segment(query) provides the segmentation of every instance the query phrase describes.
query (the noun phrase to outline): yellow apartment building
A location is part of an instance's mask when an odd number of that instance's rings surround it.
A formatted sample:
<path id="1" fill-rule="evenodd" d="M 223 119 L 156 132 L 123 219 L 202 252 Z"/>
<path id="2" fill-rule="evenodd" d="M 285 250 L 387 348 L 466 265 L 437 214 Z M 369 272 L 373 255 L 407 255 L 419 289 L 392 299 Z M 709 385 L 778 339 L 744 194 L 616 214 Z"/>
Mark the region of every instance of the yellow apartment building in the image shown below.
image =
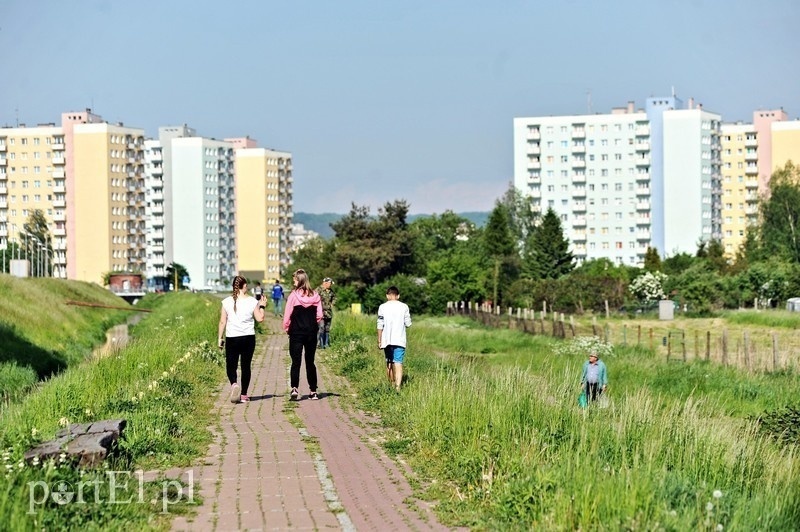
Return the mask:
<path id="1" fill-rule="evenodd" d="M 730 258 L 734 257 L 745 238 L 747 227 L 757 222 L 759 193 L 757 139 L 757 132 L 752 124 L 735 123 L 721 125 L 721 180 L 722 184 L 721 209 L 721 224 L 722 242 L 726 255 Z"/>
<path id="2" fill-rule="evenodd" d="M 800 120 L 772 122 L 772 171 L 783 168 L 788 161 L 792 161 L 795 166 L 800 166 Z"/>
<path id="3" fill-rule="evenodd" d="M 288 261 L 287 251 L 291 232 L 292 210 L 292 158 L 291 153 L 262 148 L 236 148 L 235 155 L 236 204 L 237 229 L 236 238 L 238 255 L 237 260 L 239 274 L 251 279 L 260 279 L 264 285 L 280 278 L 286 274 L 281 269 Z"/>
<path id="4" fill-rule="evenodd" d="M 64 206 L 65 180 L 63 155 L 64 139 L 62 128 L 51 123 L 28 127 L 23 124 L 14 127 L 0 128 L 0 249 L 17 246 L 22 246 L 20 258 L 31 258 L 27 254 L 45 253 L 47 257 L 41 261 L 46 264 L 46 271 L 38 273 L 47 276 L 66 277 L 64 248 L 65 222 Z M 49 242 L 41 242 L 26 235 L 23 228 L 34 210 L 41 210 L 47 222 L 50 235 Z"/>

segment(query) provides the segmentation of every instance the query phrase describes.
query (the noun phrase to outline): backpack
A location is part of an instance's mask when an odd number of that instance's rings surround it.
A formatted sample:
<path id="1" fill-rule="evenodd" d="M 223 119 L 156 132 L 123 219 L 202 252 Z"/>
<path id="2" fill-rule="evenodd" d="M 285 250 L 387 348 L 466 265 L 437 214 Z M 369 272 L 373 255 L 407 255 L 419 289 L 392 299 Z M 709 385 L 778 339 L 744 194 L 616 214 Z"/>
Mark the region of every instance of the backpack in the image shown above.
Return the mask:
<path id="1" fill-rule="evenodd" d="M 283 297 L 283 290 L 281 286 L 277 284 L 273 286 L 272 291 L 272 299 L 282 299 Z"/>

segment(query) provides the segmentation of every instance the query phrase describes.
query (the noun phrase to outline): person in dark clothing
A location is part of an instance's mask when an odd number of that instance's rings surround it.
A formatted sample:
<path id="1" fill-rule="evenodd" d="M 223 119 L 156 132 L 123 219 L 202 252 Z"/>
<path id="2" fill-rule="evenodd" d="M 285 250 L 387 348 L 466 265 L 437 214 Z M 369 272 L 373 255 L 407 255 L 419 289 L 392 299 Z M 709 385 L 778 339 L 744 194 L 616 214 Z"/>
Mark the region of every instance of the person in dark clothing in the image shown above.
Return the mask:
<path id="1" fill-rule="evenodd" d="M 318 399 L 317 390 L 317 373 L 314 359 L 317 346 L 317 338 L 320 322 L 323 318 L 323 312 L 320 295 L 311 288 L 308 276 L 304 270 L 299 269 L 293 273 L 293 289 L 287 298 L 283 321 L 283 326 L 289 337 L 289 351 L 291 359 L 290 378 L 291 390 L 290 399 L 299 401 L 300 395 L 298 390 L 301 359 L 305 357 L 306 374 L 310 391 L 310 399 L 314 400 Z"/>

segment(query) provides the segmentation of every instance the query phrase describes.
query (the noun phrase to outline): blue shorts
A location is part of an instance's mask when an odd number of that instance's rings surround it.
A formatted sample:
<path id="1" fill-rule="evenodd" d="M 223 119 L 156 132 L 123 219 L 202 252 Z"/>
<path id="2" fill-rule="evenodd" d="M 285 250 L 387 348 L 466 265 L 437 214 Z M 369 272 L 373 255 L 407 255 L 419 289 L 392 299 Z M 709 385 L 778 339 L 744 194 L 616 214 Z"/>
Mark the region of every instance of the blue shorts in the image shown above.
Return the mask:
<path id="1" fill-rule="evenodd" d="M 406 350 L 405 347 L 390 345 L 384 348 L 384 352 L 387 364 L 396 363 L 402 364 Z"/>

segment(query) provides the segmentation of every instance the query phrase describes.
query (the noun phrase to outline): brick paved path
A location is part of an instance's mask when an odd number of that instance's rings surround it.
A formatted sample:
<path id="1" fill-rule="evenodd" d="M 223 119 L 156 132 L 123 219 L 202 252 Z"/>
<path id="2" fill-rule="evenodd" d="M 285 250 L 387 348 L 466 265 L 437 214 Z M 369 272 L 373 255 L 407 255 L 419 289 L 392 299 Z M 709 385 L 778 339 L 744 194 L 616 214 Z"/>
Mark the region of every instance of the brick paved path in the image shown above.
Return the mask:
<path id="1" fill-rule="evenodd" d="M 444 530 L 425 503 L 414 501 L 414 510 L 404 502 L 412 496 L 408 483 L 396 464 L 387 457 L 376 443 L 371 421 L 360 413 L 348 411 L 339 394 L 346 393 L 344 384 L 328 374 L 320 362 L 320 401 L 310 401 L 306 396 L 299 402 L 288 402 L 288 339 L 282 332 L 278 334 L 261 336 L 255 353 L 249 404 L 231 404 L 228 399 L 229 384 L 220 385 L 220 396 L 214 407 L 219 419 L 218 425 L 211 427 L 214 440 L 204 461 L 190 470 L 204 503 L 193 517 L 176 517 L 173 522 L 174 530 Z M 269 317 L 264 324 L 274 330 L 280 328 L 277 319 Z M 301 372 L 301 393 L 308 393 L 304 368 Z"/>

